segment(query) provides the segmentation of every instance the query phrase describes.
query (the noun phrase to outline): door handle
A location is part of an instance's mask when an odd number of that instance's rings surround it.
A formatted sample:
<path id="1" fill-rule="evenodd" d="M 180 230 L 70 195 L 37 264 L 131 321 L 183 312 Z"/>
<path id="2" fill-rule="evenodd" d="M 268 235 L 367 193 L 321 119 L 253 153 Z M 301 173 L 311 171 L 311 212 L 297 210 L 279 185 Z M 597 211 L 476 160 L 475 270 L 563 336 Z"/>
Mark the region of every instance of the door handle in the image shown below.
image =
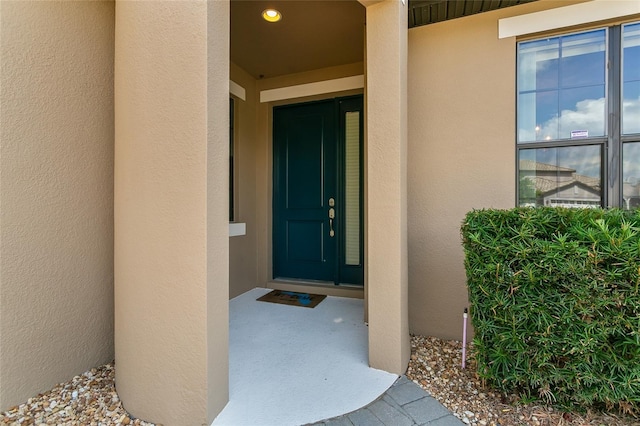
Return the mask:
<path id="1" fill-rule="evenodd" d="M 335 236 L 335 232 L 333 228 L 333 220 L 335 217 L 335 209 L 332 207 L 331 207 L 328 212 L 329 219 L 330 231 L 329 233 L 330 237 L 334 237 Z M 332 199 L 331 200 L 330 198 L 330 204 Z"/>

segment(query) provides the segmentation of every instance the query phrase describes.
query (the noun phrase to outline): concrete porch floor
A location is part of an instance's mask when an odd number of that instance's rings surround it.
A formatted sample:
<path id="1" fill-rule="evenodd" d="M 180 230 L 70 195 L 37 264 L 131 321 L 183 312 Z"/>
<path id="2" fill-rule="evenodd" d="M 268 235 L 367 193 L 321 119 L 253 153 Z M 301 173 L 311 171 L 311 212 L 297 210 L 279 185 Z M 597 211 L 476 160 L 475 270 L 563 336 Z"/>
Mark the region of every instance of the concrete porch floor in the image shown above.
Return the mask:
<path id="1" fill-rule="evenodd" d="M 363 300 L 329 296 L 313 309 L 256 301 L 258 297 L 268 293 L 268 289 L 257 288 L 230 300 L 230 332 L 229 351 L 230 373 L 230 401 L 212 424 L 227 426 L 269 426 L 302 425 L 317 422 L 348 425 L 355 424 L 429 424 L 438 419 L 437 424 L 462 424 L 428 394 L 405 378 L 368 367 L 367 327 L 363 322 Z M 421 417 L 411 415 L 411 409 Z"/>

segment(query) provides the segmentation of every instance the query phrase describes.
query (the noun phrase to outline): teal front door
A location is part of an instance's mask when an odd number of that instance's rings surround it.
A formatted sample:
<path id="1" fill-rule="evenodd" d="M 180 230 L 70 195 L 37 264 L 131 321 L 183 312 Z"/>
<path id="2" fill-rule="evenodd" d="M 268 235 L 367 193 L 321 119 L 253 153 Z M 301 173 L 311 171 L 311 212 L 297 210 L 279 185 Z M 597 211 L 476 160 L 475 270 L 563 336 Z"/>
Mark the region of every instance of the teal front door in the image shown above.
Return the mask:
<path id="1" fill-rule="evenodd" d="M 362 96 L 273 108 L 273 121 L 274 170 L 273 213 L 273 265 L 274 277 L 327 282 L 337 284 L 363 285 L 362 198 Z"/>

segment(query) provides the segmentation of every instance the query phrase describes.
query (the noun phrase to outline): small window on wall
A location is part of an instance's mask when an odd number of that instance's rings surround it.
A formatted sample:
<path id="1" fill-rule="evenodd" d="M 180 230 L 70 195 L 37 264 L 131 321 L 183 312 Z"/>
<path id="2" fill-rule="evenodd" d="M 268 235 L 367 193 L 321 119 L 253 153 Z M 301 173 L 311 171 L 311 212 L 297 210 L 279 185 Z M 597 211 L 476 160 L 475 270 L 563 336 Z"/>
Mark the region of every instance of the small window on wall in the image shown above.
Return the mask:
<path id="1" fill-rule="evenodd" d="M 229 102 L 229 221 L 233 222 L 235 218 L 234 213 L 234 144 L 234 99 L 230 97 Z"/>
<path id="2" fill-rule="evenodd" d="M 604 206 L 632 208 L 640 199 L 637 182 L 640 177 L 640 53 L 640 22 L 597 29 L 518 43 L 517 92 L 517 105 L 518 205 L 525 206 L 599 207 Z"/>

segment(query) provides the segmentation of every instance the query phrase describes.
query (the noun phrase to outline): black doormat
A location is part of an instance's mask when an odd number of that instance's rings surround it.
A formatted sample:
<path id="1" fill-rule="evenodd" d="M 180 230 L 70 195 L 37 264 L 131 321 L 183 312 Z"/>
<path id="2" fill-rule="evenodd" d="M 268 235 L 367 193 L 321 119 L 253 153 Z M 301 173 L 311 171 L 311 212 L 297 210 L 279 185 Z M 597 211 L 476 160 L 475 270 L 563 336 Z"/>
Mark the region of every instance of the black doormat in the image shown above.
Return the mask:
<path id="1" fill-rule="evenodd" d="M 313 308 L 327 297 L 324 295 L 320 295 L 277 290 L 274 290 L 257 299 L 257 301 L 261 301 L 302 307 Z"/>

